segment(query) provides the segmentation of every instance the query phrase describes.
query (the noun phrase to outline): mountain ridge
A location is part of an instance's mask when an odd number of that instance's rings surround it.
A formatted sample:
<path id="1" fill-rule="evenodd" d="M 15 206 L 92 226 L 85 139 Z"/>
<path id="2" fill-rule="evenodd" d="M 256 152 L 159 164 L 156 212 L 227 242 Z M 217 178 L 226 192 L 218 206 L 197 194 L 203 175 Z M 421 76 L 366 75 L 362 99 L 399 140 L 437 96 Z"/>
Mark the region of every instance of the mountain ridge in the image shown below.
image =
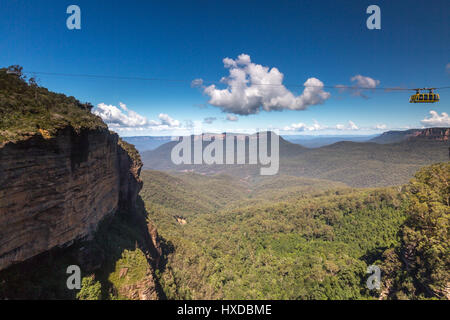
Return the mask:
<path id="1" fill-rule="evenodd" d="M 354 187 L 376 187 L 396 185 L 406 183 L 421 166 L 448 160 L 448 141 L 435 140 L 423 138 L 410 139 L 393 143 L 378 143 L 374 141 L 361 142 L 343 141 L 317 148 L 307 148 L 288 141 L 280 137 L 279 143 L 280 161 L 279 174 L 330 180 L 341 182 Z M 174 141 L 162 145 L 154 150 L 141 153 L 145 169 L 168 171 L 192 171 L 204 174 L 213 174 L 222 173 L 242 177 L 259 175 L 260 165 L 250 165 L 247 160 L 245 165 L 232 164 L 226 165 L 183 164 L 175 165 L 171 160 L 171 151 L 178 142 Z M 246 137 L 255 137 L 255 135 L 242 135 Z M 210 143 L 204 142 L 203 149 Z M 248 158 L 248 147 L 246 153 L 246 161 Z"/>
<path id="2" fill-rule="evenodd" d="M 385 132 L 379 136 L 374 138 L 368 141 L 384 144 L 387 143 L 392 143 L 401 142 L 406 140 L 423 139 L 438 141 L 449 141 L 450 133 L 450 128 L 446 127 L 431 127 L 433 128 L 417 129 L 411 129 L 403 131 L 389 131 Z"/>

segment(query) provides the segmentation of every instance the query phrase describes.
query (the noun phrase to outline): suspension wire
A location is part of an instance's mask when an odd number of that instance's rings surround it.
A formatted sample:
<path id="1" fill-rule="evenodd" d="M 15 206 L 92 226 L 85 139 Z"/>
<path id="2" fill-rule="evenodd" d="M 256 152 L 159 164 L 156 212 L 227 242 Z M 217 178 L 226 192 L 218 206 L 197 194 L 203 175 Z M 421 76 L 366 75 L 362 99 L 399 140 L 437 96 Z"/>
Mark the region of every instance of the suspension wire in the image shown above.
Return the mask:
<path id="1" fill-rule="evenodd" d="M 151 77 L 123 76 L 104 75 L 92 74 L 57 73 L 53 72 L 31 71 L 23 71 L 23 73 L 30 74 L 36 74 L 52 76 L 82 77 L 87 78 L 99 78 L 108 79 L 127 80 L 150 81 L 171 82 L 184 83 L 188 83 L 195 86 L 193 80 L 179 79 L 174 79 Z M 252 83 L 252 85 L 263 86 L 271 86 L 278 87 L 276 86 L 293 87 L 313 87 L 343 90 L 384 90 L 385 92 L 394 91 L 404 91 L 428 89 L 429 88 L 413 88 L 391 87 L 366 87 L 354 85 L 316 85 L 294 84 L 280 84 L 258 83 Z M 216 81 L 203 81 L 202 79 L 201 84 L 217 85 L 223 83 Z M 449 89 L 450 86 L 444 86 L 440 87 L 435 87 L 431 89 L 439 90 Z"/>

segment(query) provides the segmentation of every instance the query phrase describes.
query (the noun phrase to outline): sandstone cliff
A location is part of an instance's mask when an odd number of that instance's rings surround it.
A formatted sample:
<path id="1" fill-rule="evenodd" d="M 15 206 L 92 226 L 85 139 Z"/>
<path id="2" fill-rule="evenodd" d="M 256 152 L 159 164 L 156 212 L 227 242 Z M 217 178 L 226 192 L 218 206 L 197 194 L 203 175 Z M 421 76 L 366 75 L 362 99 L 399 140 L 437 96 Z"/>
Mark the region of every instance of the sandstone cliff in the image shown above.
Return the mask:
<path id="1" fill-rule="evenodd" d="M 437 128 L 431 128 L 423 129 L 419 131 L 413 133 L 408 137 L 411 138 L 417 137 L 421 138 L 425 138 L 430 140 L 441 141 L 449 141 L 450 135 L 450 128 L 439 128 L 435 127 Z"/>
<path id="2" fill-rule="evenodd" d="M 82 103 L 73 97 L 51 92 L 45 88 L 37 86 L 33 80 L 28 83 L 19 66 L 13 66 L 8 69 L 0 69 L 0 270 L 26 260 L 55 248 L 66 247 L 80 239 L 90 239 L 104 218 L 120 212 L 140 230 L 147 239 L 144 250 L 159 253 L 147 228 L 145 212 L 136 213 L 136 201 L 143 182 L 139 177 L 142 164 L 139 154 L 133 146 L 123 141 L 114 133 L 108 130 L 107 125 L 98 117 L 91 113 L 92 104 Z"/>
<path id="3" fill-rule="evenodd" d="M 54 247 L 67 245 L 78 239 L 87 238 L 92 235 L 101 219 L 110 214 L 114 213 L 120 208 L 131 212 L 135 210 L 136 197 L 142 186 L 139 174 L 142 165 L 138 159 L 133 159 L 120 143 L 117 135 L 105 129 L 74 131 L 70 126 L 48 139 L 41 135 L 36 135 L 16 143 L 6 143 L 0 149 L 0 270 L 10 265 L 30 258 Z"/>

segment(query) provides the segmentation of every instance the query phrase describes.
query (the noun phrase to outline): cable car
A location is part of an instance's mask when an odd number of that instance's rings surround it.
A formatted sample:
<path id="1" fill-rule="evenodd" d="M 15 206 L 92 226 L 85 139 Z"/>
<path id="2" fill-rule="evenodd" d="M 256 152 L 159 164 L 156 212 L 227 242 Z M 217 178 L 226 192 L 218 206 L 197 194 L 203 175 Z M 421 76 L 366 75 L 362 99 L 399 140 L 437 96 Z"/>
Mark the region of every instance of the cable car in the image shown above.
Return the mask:
<path id="1" fill-rule="evenodd" d="M 425 88 L 421 89 L 413 89 L 416 90 L 416 94 L 412 95 L 411 95 L 409 103 L 430 103 L 439 102 L 440 98 L 438 93 L 433 93 L 434 88 Z M 425 91 L 423 90 L 427 90 L 430 92 L 426 93 L 422 93 L 419 91 Z"/>

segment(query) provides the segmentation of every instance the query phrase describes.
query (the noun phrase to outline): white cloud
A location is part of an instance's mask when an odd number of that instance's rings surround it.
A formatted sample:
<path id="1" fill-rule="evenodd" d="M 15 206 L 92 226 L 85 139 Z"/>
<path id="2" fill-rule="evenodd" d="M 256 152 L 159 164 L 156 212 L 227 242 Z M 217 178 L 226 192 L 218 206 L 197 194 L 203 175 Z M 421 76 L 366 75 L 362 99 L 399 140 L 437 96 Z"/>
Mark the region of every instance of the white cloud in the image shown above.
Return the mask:
<path id="1" fill-rule="evenodd" d="M 450 118 L 448 114 L 444 112 L 442 112 L 440 116 L 437 111 L 432 110 L 429 112 L 431 116 L 424 118 L 426 119 L 421 120 L 421 123 L 426 127 L 449 127 L 450 125 Z"/>
<path id="2" fill-rule="evenodd" d="M 356 75 L 351 78 L 352 83 L 353 82 L 356 82 L 356 87 L 366 89 L 372 89 L 377 87 L 380 83 L 380 81 L 366 76 L 358 75 Z"/>
<path id="3" fill-rule="evenodd" d="M 385 124 L 377 124 L 369 126 L 359 126 L 354 122 L 350 120 L 345 123 L 339 123 L 335 125 L 327 125 L 321 124 L 314 120 L 314 122 L 311 126 L 302 122 L 294 123 L 279 129 L 286 132 L 316 132 L 320 131 L 333 132 L 335 133 L 340 132 L 352 131 L 365 132 L 373 132 L 376 130 L 387 130 L 388 126 Z M 403 128 L 391 128 L 394 129 L 408 129 L 408 126 Z M 443 115 L 447 115 L 444 112 Z M 445 126 L 442 123 L 441 126 Z"/>
<path id="4" fill-rule="evenodd" d="M 119 105 L 123 110 L 128 111 L 128 108 L 127 107 L 124 103 L 120 102 L 119 101 Z"/>
<path id="5" fill-rule="evenodd" d="M 337 124 L 334 126 L 328 126 L 320 124 L 316 121 L 314 119 L 314 121 L 313 125 L 308 125 L 304 123 L 300 122 L 301 123 L 294 123 L 289 126 L 286 126 L 282 129 L 285 131 L 308 132 L 313 131 L 334 130 L 332 129 L 341 130 L 360 130 L 360 128 L 352 121 L 348 121 L 348 123 L 346 124 Z"/>
<path id="6" fill-rule="evenodd" d="M 348 124 L 348 128 L 351 130 L 357 130 L 359 129 L 357 125 L 352 121 L 349 121 Z"/>
<path id="7" fill-rule="evenodd" d="M 291 110 L 303 110 L 312 105 L 321 104 L 330 97 L 330 93 L 323 91 L 323 82 L 316 78 L 309 78 L 304 84 L 306 87 L 301 95 L 296 96 L 282 84 L 284 75 L 275 67 L 271 68 L 252 63 L 249 55 L 241 54 L 237 59 L 223 58 L 224 67 L 229 69 L 229 76 L 221 79 L 221 82 L 227 85 L 227 89 L 218 89 L 215 85 L 203 86 L 203 79 L 197 79 L 192 82 L 192 86 L 198 86 L 202 87 L 204 93 L 209 96 L 209 104 L 221 108 L 222 111 L 241 115 L 257 114 L 261 109 L 267 111 L 288 109 Z"/>
<path id="8" fill-rule="evenodd" d="M 328 127 L 326 126 L 321 125 L 316 121 L 314 121 L 314 124 L 310 126 L 300 122 L 301 123 L 294 123 L 289 126 L 284 127 L 283 131 L 297 131 L 301 132 L 308 131 L 315 131 L 328 129 Z"/>
<path id="9" fill-rule="evenodd" d="M 161 121 L 161 123 L 157 125 L 167 125 L 167 126 L 172 128 L 173 127 L 179 127 L 180 125 L 180 121 L 176 120 L 175 120 L 168 115 L 166 114 L 161 113 L 160 115 L 159 113 L 159 118 Z"/>
<path id="10" fill-rule="evenodd" d="M 229 121 L 238 121 L 238 117 L 234 115 L 230 114 L 227 114 L 226 120 Z"/>
<path id="11" fill-rule="evenodd" d="M 305 129 L 307 126 L 306 124 L 302 123 L 294 123 L 289 126 L 286 126 L 282 129 L 285 131 L 304 131 L 304 127 Z"/>
<path id="12" fill-rule="evenodd" d="M 218 119 L 215 117 L 207 117 L 205 118 L 204 118 L 203 122 L 207 124 L 211 124 L 216 120 Z"/>
<path id="13" fill-rule="evenodd" d="M 387 129 L 387 125 L 383 124 L 376 124 L 374 127 L 375 130 L 383 130 Z"/>
<path id="14" fill-rule="evenodd" d="M 120 109 L 113 105 L 107 105 L 101 102 L 93 111 L 94 114 L 101 117 L 107 124 L 111 124 L 114 126 L 135 127 L 144 126 L 149 124 L 148 120 L 144 117 L 131 110 L 128 109 L 125 104 L 119 102 Z"/>
<path id="15" fill-rule="evenodd" d="M 340 130 L 359 130 L 359 127 L 352 121 L 350 119 L 346 125 L 342 124 L 337 124 L 335 127 L 335 129 Z"/>
<path id="16" fill-rule="evenodd" d="M 367 97 L 364 93 L 364 91 L 368 90 L 372 90 L 376 88 L 380 83 L 380 81 L 367 76 L 360 75 L 356 75 L 350 78 L 350 79 L 353 84 L 352 86 L 340 85 L 336 85 L 336 88 L 341 92 L 350 91 L 352 95 L 367 98 Z"/>
<path id="17" fill-rule="evenodd" d="M 98 104 L 96 108 L 92 112 L 96 115 L 102 118 L 105 123 L 114 130 L 121 131 L 146 130 L 147 129 L 157 131 L 180 128 L 180 121 L 173 119 L 168 115 L 163 113 L 159 114 L 159 120 L 149 120 L 145 117 L 128 108 L 123 102 L 119 102 L 119 107 L 102 103 Z"/>

